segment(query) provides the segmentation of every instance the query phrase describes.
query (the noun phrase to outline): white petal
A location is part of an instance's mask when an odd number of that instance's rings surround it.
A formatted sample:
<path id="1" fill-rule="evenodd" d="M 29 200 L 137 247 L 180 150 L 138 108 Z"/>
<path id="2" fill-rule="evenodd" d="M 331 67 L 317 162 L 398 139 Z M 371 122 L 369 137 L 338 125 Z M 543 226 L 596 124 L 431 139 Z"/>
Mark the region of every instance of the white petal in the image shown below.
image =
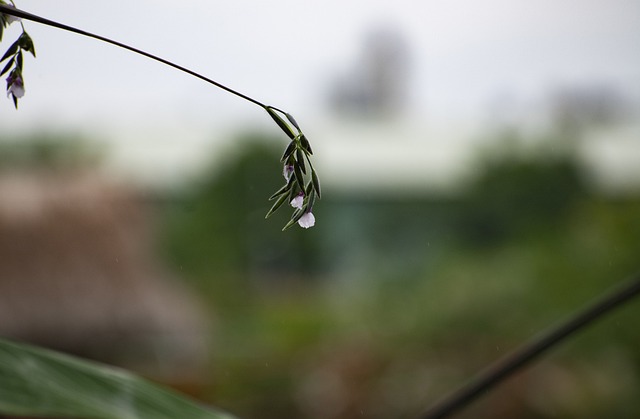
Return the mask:
<path id="1" fill-rule="evenodd" d="M 291 206 L 298 209 L 302 209 L 303 204 L 304 196 L 300 194 L 295 197 L 294 198 L 290 203 Z"/>
<path id="2" fill-rule="evenodd" d="M 286 182 L 289 182 L 294 170 L 293 171 L 293 166 L 285 164 L 283 168 L 283 177 L 285 178 Z"/>
<path id="3" fill-rule="evenodd" d="M 305 228 L 309 228 L 315 225 L 315 218 L 313 214 L 311 212 L 307 212 L 298 220 L 298 224 L 302 227 Z"/>
<path id="4" fill-rule="evenodd" d="M 8 93 L 12 94 L 17 98 L 21 98 L 25 95 L 25 91 L 24 87 L 16 84 L 13 84 L 9 89 Z"/>

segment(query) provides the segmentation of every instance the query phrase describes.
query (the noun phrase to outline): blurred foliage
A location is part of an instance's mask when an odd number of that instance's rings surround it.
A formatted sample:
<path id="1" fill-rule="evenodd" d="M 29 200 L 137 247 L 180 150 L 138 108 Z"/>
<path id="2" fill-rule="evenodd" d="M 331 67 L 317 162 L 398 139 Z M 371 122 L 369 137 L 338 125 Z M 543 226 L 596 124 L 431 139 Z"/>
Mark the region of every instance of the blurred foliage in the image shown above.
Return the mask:
<path id="1" fill-rule="evenodd" d="M 55 169 L 68 170 L 74 168 L 88 167 L 100 161 L 105 151 L 93 142 L 89 143 L 85 138 L 77 134 L 52 133 L 44 132 L 36 132 L 25 136 L 0 138 L 0 168 L 5 170 L 19 168 L 38 169 Z"/>
<path id="2" fill-rule="evenodd" d="M 593 193 L 573 153 L 506 152 L 484 159 L 476 176 L 459 196 L 420 195 L 394 198 L 355 191 L 341 196 L 326 186 L 315 229 L 280 231 L 279 224 L 263 221 L 269 204 L 264 193 L 282 182 L 278 150 L 271 149 L 274 139 L 246 136 L 232 159 L 226 159 L 183 196 L 175 196 L 168 206 L 163 247 L 176 269 L 200 288 L 219 313 L 213 375 L 218 378 L 211 388 L 213 402 L 243 417 L 372 418 L 412 416 L 499 357 L 580 308 L 638 268 L 640 241 L 640 198 L 634 195 L 615 200 Z M 635 301 L 560 347 L 545 359 L 488 395 L 461 417 L 594 418 L 605 417 L 634 417 L 640 415 L 640 339 L 636 323 L 640 308 Z"/>
<path id="3" fill-rule="evenodd" d="M 238 138 L 234 148 L 216 158 L 207 172 L 189 187 L 163 199 L 160 249 L 177 272 L 197 289 L 216 314 L 209 401 L 244 418 L 364 418 L 411 417 L 503 355 L 580 308 L 637 269 L 640 246 L 640 196 L 608 197 L 595 192 L 571 148 L 547 146 L 560 138 L 550 138 L 541 149 L 522 149 L 512 145 L 480 157 L 477 173 L 457 197 L 426 194 L 401 197 L 355 191 L 340 195 L 327 184 L 321 205 L 315 210 L 319 225 L 307 231 L 297 227 L 281 232 L 288 215 L 283 213 L 265 222 L 269 192 L 282 183 L 281 139 L 248 134 Z M 539 362 L 487 395 L 460 416 L 471 418 L 587 418 L 640 416 L 640 336 L 637 332 L 638 302 L 632 302 L 561 346 Z M 81 168 L 101 154 L 75 137 L 49 136 L 0 142 L 0 168 Z"/>
<path id="4" fill-rule="evenodd" d="M 587 188 L 582 179 L 579 167 L 576 162 L 565 157 L 541 155 L 535 158 L 515 156 L 487 161 L 483 171 L 472 183 L 464 199 L 464 204 L 469 207 L 461 210 L 459 235 L 477 245 L 486 245 L 497 244 L 536 231 L 542 234 L 557 227 L 566 221 L 572 210 L 587 194 Z"/>

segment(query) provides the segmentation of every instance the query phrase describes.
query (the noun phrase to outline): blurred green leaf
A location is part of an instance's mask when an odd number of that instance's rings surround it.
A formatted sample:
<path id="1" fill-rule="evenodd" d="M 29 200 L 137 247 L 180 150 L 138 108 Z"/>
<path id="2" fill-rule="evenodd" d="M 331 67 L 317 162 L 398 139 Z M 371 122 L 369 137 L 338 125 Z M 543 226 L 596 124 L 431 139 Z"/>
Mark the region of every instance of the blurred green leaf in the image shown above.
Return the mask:
<path id="1" fill-rule="evenodd" d="M 125 371 L 82 360 L 44 349 L 0 339 L 0 413 L 13 415 L 62 416 L 78 418 L 119 419 L 172 419 L 179 418 L 202 419 L 232 419 L 230 415 L 202 407 L 190 400 L 176 393 L 152 384 Z"/>

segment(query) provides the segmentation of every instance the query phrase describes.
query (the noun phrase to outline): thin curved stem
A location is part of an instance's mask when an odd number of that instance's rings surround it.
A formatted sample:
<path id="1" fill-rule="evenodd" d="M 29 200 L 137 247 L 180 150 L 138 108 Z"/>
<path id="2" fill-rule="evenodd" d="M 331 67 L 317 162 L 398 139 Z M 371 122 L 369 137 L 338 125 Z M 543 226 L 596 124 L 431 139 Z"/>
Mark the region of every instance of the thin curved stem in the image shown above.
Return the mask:
<path id="1" fill-rule="evenodd" d="M 181 66 L 157 56 L 114 40 L 60 23 L 29 13 L 19 9 L 0 4 L 0 12 L 6 14 L 32 21 L 67 31 L 102 41 L 130 51 L 167 65 L 207 82 L 219 88 L 265 109 L 266 105 L 255 99 L 239 92 L 211 79 L 201 75 L 185 67 Z"/>
<path id="2" fill-rule="evenodd" d="M 618 288 L 609 293 L 573 316 L 563 323 L 545 333 L 499 361 L 479 375 L 472 381 L 447 397 L 443 399 L 424 413 L 420 418 L 425 419 L 438 419 L 447 417 L 461 409 L 502 381 L 566 338 L 618 307 L 640 294 L 640 273 L 638 273 Z"/>

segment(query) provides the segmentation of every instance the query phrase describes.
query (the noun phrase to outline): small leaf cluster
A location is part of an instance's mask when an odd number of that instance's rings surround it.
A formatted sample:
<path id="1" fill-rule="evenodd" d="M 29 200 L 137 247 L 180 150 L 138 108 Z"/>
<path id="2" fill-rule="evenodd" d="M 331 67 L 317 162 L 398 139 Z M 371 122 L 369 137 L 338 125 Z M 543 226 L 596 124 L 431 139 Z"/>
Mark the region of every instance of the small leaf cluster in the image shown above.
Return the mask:
<path id="1" fill-rule="evenodd" d="M 17 95 L 14 84 L 18 84 L 22 93 L 24 90 L 24 80 L 22 75 L 23 69 L 23 52 L 26 51 L 30 53 L 35 57 L 36 55 L 33 41 L 25 30 L 23 25 L 22 29 L 23 31 L 19 37 L 8 49 L 0 60 L 0 64 L 7 60 L 6 64 L 0 72 L 0 76 L 9 73 L 7 80 L 7 91 L 12 97 L 15 107 L 18 108 L 18 100 L 22 95 Z M 3 13 L 0 13 L 0 41 L 2 41 L 2 35 L 6 26 L 11 23 L 10 17 Z M 0 0 L 3 5 L 7 4 Z"/>
<path id="2" fill-rule="evenodd" d="M 321 190 L 318 176 L 311 162 L 312 149 L 309 142 L 294 118 L 289 114 L 273 107 L 267 106 L 265 109 L 276 123 L 291 140 L 284 152 L 281 159 L 284 169 L 285 184 L 268 199 L 275 202 L 264 218 L 269 217 L 286 202 L 290 202 L 301 193 L 304 198 L 301 207 L 295 209 L 288 223 L 284 226 L 283 231 L 291 227 L 306 214 L 311 212 L 316 200 L 321 198 Z"/>

